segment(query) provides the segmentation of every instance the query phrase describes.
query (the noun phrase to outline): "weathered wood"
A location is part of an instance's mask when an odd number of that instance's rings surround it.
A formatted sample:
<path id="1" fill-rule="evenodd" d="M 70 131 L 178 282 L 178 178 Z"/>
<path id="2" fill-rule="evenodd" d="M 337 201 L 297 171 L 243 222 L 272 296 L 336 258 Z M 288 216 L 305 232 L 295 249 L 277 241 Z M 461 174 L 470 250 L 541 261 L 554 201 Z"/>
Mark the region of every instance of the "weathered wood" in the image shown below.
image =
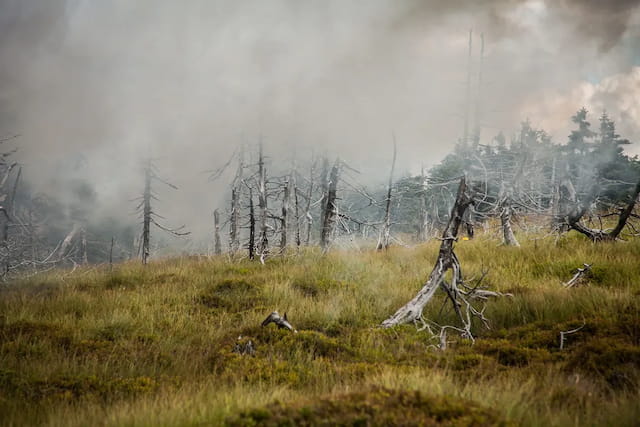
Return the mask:
<path id="1" fill-rule="evenodd" d="M 567 222 L 570 228 L 586 236 L 594 242 L 605 241 L 615 241 L 619 236 L 626 225 L 634 209 L 640 195 L 640 181 L 638 181 L 632 193 L 631 198 L 626 207 L 621 211 L 615 228 L 610 231 L 589 228 L 580 222 L 592 200 L 595 190 L 591 192 L 592 195 L 582 202 L 581 206 L 569 214 L 567 218 Z"/>
<path id="2" fill-rule="evenodd" d="M 249 259 L 253 261 L 255 254 L 255 224 L 256 226 L 255 214 L 252 191 L 251 187 L 249 187 L 249 232 L 248 253 Z"/>
<path id="3" fill-rule="evenodd" d="M 503 241 L 504 245 L 508 246 L 512 246 L 519 247 L 520 245 L 515 236 L 512 227 L 511 223 L 512 213 L 511 198 L 508 196 L 504 196 L 501 200 L 499 204 L 500 213 L 501 227 L 503 234 Z"/>
<path id="4" fill-rule="evenodd" d="M 583 263 L 583 268 L 578 268 L 576 272 L 572 278 L 567 282 L 563 284 L 565 287 L 570 288 L 575 286 L 579 283 L 580 283 L 582 278 L 591 271 L 592 264 Z"/>
<path id="5" fill-rule="evenodd" d="M 328 187 L 326 195 L 326 203 L 325 214 L 323 222 L 321 237 L 321 248 L 325 251 L 328 249 L 332 242 L 332 237 L 338 215 L 337 210 L 337 188 L 341 163 L 340 159 L 336 159 L 331 171 L 328 183 Z"/>
<path id="6" fill-rule="evenodd" d="M 258 172 L 258 204 L 260 211 L 260 227 L 259 245 L 258 247 L 262 258 L 268 253 L 268 228 L 267 224 L 268 214 L 267 202 L 266 181 L 266 169 L 263 152 L 263 145 L 260 141 L 259 149 Z"/>
<path id="7" fill-rule="evenodd" d="M 229 248 L 232 255 L 236 253 L 240 248 L 239 235 L 240 208 L 241 190 L 243 182 L 244 162 L 244 149 L 241 147 L 238 153 L 238 165 L 231 189 L 231 202 L 229 222 Z"/>
<path id="8" fill-rule="evenodd" d="M 273 323 L 277 325 L 281 329 L 287 329 L 297 334 L 297 330 L 288 322 L 287 315 L 285 312 L 284 316 L 280 316 L 278 312 L 274 310 L 261 324 L 262 327 L 268 326 L 268 324 Z"/>
<path id="9" fill-rule="evenodd" d="M 417 322 L 421 320 L 424 307 L 430 301 L 437 290 L 443 283 L 447 271 L 454 268 L 454 263 L 457 263 L 457 259 L 453 250 L 453 245 L 457 238 L 459 228 L 463 220 L 463 216 L 466 209 L 474 202 L 468 193 L 465 178 L 463 177 L 460 182 L 456 200 L 452 209 L 449 221 L 442 235 L 442 241 L 437 259 L 434 267 L 423 287 L 414 298 L 398 310 L 390 317 L 382 322 L 381 326 L 387 328 L 406 323 Z M 461 273 L 457 267 L 454 272 L 454 280 L 458 280 Z M 457 311 L 459 308 L 456 301 L 454 307 Z"/>
<path id="10" fill-rule="evenodd" d="M 219 213 L 218 209 L 215 209 L 213 213 L 214 219 L 214 253 L 219 256 L 222 252 L 221 242 L 220 237 L 220 224 Z"/>
<path id="11" fill-rule="evenodd" d="M 397 154 L 397 150 L 395 138 L 393 134 L 393 153 L 391 169 L 389 177 L 385 209 L 385 216 L 383 222 L 383 226 L 380 233 L 377 245 L 377 250 L 386 250 L 390 243 L 391 215 L 391 207 L 393 183 L 393 177 Z"/>
<path id="12" fill-rule="evenodd" d="M 285 253 L 288 242 L 288 229 L 289 225 L 288 220 L 288 215 L 290 208 L 290 198 L 291 186 L 290 177 L 286 177 L 285 182 L 283 186 L 283 198 L 281 214 L 281 230 L 280 249 L 281 253 Z"/>

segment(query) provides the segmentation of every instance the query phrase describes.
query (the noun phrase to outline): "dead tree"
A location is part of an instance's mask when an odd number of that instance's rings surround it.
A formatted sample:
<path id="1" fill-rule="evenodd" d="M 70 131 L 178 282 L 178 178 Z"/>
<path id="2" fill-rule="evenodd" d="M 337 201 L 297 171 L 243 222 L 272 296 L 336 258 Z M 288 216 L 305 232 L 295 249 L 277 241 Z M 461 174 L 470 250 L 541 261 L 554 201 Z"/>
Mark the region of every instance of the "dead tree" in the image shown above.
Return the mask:
<path id="1" fill-rule="evenodd" d="M 327 251 L 332 242 L 332 237 L 338 216 L 337 197 L 337 189 L 340 170 L 340 159 L 336 159 L 331 171 L 327 185 L 326 199 L 326 203 L 323 203 L 323 210 L 324 214 L 322 226 L 320 243 L 323 251 Z"/>
<path id="2" fill-rule="evenodd" d="M 296 176 L 297 174 L 294 166 L 294 170 L 292 173 L 292 186 L 294 207 L 295 223 L 295 239 L 296 247 L 298 250 L 301 245 L 300 215 L 299 208 L 298 189 L 297 184 L 297 180 Z"/>
<path id="3" fill-rule="evenodd" d="M 249 260 L 253 260 L 255 256 L 255 224 L 256 226 L 255 213 L 253 199 L 253 192 L 251 187 L 249 187 L 249 230 L 248 253 Z"/>
<path id="4" fill-rule="evenodd" d="M 280 219 L 281 221 L 281 229 L 280 250 L 282 254 L 286 251 L 287 243 L 287 236 L 289 224 L 288 223 L 288 215 L 290 208 L 291 176 L 287 176 L 283 185 L 283 200 Z"/>
<path id="5" fill-rule="evenodd" d="M 590 264 L 584 263 L 582 268 L 578 268 L 576 272 L 572 278 L 567 282 L 562 285 L 566 287 L 569 288 L 576 286 L 576 284 L 580 283 L 584 276 L 590 273 L 593 264 Z"/>
<path id="6" fill-rule="evenodd" d="M 428 237 L 428 216 L 429 214 L 427 208 L 427 183 L 424 171 L 424 165 L 422 165 L 421 170 L 420 182 L 421 184 L 421 190 L 419 195 L 420 207 L 420 215 L 418 227 L 418 240 L 422 242 L 426 241 Z"/>
<path id="7" fill-rule="evenodd" d="M 83 265 L 87 265 L 88 263 L 87 248 L 87 239 L 86 235 L 87 235 L 86 229 L 84 226 L 81 230 L 81 245 L 80 247 L 82 259 L 82 263 Z"/>
<path id="8" fill-rule="evenodd" d="M 231 255 L 235 254 L 239 248 L 239 232 L 240 210 L 240 201 L 242 184 L 244 167 L 244 152 L 242 148 L 238 151 L 238 165 L 232 185 L 231 194 L 231 208 L 229 220 L 229 244 Z"/>
<path id="9" fill-rule="evenodd" d="M 329 188 L 329 161 L 326 155 L 322 159 L 322 163 L 320 177 L 320 188 L 321 192 L 320 205 L 320 235 L 321 247 L 322 245 L 322 236 L 324 232 L 324 221 L 327 215 L 327 200 Z"/>
<path id="10" fill-rule="evenodd" d="M 287 313 L 285 312 L 283 316 L 280 316 L 278 312 L 274 310 L 261 324 L 262 327 L 268 326 L 270 323 L 274 323 L 280 329 L 287 329 L 292 332 L 297 333 L 297 331 L 289 322 L 287 318 Z"/>
<path id="11" fill-rule="evenodd" d="M 220 236 L 220 226 L 219 213 L 218 209 L 215 209 L 213 213 L 214 219 L 214 253 L 219 256 L 222 252 Z"/>
<path id="12" fill-rule="evenodd" d="M 640 179 L 632 191 L 630 200 L 625 207 L 620 210 L 617 223 L 615 227 L 609 231 L 601 229 L 593 229 L 588 227 L 581 222 L 582 218 L 586 213 L 593 200 L 595 191 L 592 191 L 590 196 L 586 197 L 584 202 L 580 206 L 567 216 L 567 221 L 569 228 L 574 230 L 586 236 L 594 242 L 607 241 L 615 241 L 619 236 L 633 214 L 633 211 L 640 195 Z"/>
<path id="13" fill-rule="evenodd" d="M 77 234 L 80 232 L 81 228 L 79 224 L 75 223 L 69 233 L 65 237 L 58 248 L 57 252 L 57 261 L 60 262 L 64 259 L 69 255 L 70 248 Z"/>
<path id="14" fill-rule="evenodd" d="M 266 176 L 266 169 L 264 159 L 262 142 L 260 142 L 259 147 L 258 172 L 258 204 L 260 211 L 260 227 L 259 246 L 258 246 L 261 257 L 266 257 L 268 250 L 268 227 L 267 223 L 268 215 L 267 203 Z"/>
<path id="15" fill-rule="evenodd" d="M 511 198 L 509 194 L 504 194 L 501 198 L 498 204 L 499 214 L 501 223 L 501 227 L 503 234 L 503 241 L 504 245 L 508 246 L 512 246 L 519 247 L 520 245 L 515 236 L 512 228 L 511 223 L 512 215 L 513 211 L 511 203 Z"/>
<path id="16" fill-rule="evenodd" d="M 150 159 L 148 160 L 144 170 L 145 180 L 143 195 L 136 200 L 141 200 L 136 210 L 141 213 L 143 226 L 142 235 L 142 243 L 140 249 L 142 263 L 146 265 L 150 254 L 150 230 L 152 224 L 164 231 L 176 236 L 184 236 L 190 234 L 190 232 L 183 232 L 184 226 L 176 228 L 169 228 L 160 224 L 156 219 L 160 217 L 152 208 L 151 199 L 158 200 L 152 189 L 152 183 L 156 181 L 164 184 L 177 191 L 176 186 L 160 178 L 155 171 L 155 167 Z"/>
<path id="17" fill-rule="evenodd" d="M 454 243 L 457 239 L 459 228 L 462 223 L 465 210 L 474 203 L 464 177 L 460 181 L 458 192 L 448 223 L 441 238 L 442 242 L 435 265 L 425 284 L 414 298 L 398 310 L 390 317 L 382 322 L 381 327 L 387 328 L 406 323 L 422 324 L 424 328 L 429 328 L 423 317 L 423 311 L 438 289 L 442 289 L 451 303 L 463 327 L 446 326 L 441 328 L 441 333 L 447 328 L 460 331 L 462 336 L 474 340 L 471 330 L 473 317 L 479 318 L 487 328 L 488 320 L 483 316 L 484 308 L 478 310 L 472 303 L 474 299 L 483 301 L 490 297 L 502 295 L 496 292 L 479 289 L 479 282 L 473 287 L 466 285 L 463 279 L 460 263 L 454 251 Z M 446 283 L 445 276 L 448 270 L 452 270 L 451 283 Z"/>
<path id="18" fill-rule="evenodd" d="M 308 246 L 310 243 L 310 239 L 311 231 L 313 224 L 313 217 L 311 213 L 311 209 L 312 201 L 314 186 L 314 175 L 316 163 L 315 159 L 312 158 L 310 170 L 309 181 L 309 185 L 306 196 L 305 219 L 306 219 L 305 242 L 305 246 Z"/>
<path id="19" fill-rule="evenodd" d="M 383 226 L 380 232 L 377 246 L 377 250 L 387 249 L 390 243 L 391 215 L 391 207 L 393 183 L 393 175 L 395 167 L 397 151 L 396 146 L 395 135 L 393 135 L 393 153 L 391 169 L 389 177 L 385 209 L 385 216 L 383 222 Z"/>

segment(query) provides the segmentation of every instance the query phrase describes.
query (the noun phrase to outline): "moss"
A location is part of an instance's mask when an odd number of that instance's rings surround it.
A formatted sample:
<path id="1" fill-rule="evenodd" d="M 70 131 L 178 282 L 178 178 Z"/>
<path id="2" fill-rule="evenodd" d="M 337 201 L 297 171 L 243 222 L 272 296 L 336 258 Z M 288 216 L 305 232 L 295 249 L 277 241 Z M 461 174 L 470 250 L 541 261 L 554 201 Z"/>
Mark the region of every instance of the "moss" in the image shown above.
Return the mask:
<path id="1" fill-rule="evenodd" d="M 294 403 L 275 402 L 267 407 L 250 410 L 228 418 L 225 423 L 230 426 L 284 426 L 307 425 L 372 426 L 404 425 L 409 426 L 492 426 L 509 425 L 496 411 L 481 407 L 472 402 L 445 396 L 427 396 L 417 391 L 405 391 L 382 388 L 373 388 L 367 391 L 328 397 L 313 401 Z"/>

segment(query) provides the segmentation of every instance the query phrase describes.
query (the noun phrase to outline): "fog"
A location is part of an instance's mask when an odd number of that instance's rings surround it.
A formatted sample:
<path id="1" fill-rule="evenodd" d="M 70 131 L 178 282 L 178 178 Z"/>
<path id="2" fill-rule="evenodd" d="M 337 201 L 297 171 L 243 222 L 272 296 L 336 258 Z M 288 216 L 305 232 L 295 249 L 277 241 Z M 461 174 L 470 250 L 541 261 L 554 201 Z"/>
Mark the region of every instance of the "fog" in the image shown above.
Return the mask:
<path id="1" fill-rule="evenodd" d="M 469 29 L 473 29 L 473 80 L 478 70 L 480 33 L 484 33 L 485 51 L 479 119 L 482 141 L 488 143 L 500 130 L 510 136 L 526 118 L 552 135 L 554 142 L 565 143 L 571 128 L 570 117 L 583 104 L 590 110 L 592 124 L 605 108 L 624 137 L 640 142 L 640 9 L 638 1 L 559 0 L 437 1 L 401 0 L 268 1 L 162 0 L 0 0 L 0 135 L 21 135 L 10 143 L 19 149 L 15 157 L 24 165 L 23 177 L 34 190 L 63 199 L 68 196 L 67 183 L 72 177 L 87 180 L 97 191 L 93 219 L 115 215 L 124 223 L 136 223 L 133 199 L 143 190 L 142 158 L 153 157 L 163 177 L 179 187 L 178 191 L 159 188 L 159 210 L 171 225 L 185 224 L 197 239 L 211 232 L 211 211 L 224 203 L 226 178 L 210 183 L 206 171 L 224 164 L 239 142 L 256 143 L 261 135 L 271 162 L 289 162 L 294 155 L 305 160 L 313 148 L 339 155 L 362 172 L 363 181 L 372 182 L 385 179 L 391 154 L 391 133 L 397 137 L 399 171 L 414 172 L 443 158 L 462 135 Z M 629 153 L 640 153 L 637 143 L 628 147 Z"/>

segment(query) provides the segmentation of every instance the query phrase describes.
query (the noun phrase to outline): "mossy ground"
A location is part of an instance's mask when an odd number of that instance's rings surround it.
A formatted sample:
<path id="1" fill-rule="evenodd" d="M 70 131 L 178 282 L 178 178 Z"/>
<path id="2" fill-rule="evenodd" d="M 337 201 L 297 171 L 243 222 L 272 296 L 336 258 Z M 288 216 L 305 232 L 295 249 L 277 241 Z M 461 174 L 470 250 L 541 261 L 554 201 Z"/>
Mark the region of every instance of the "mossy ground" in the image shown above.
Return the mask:
<path id="1" fill-rule="evenodd" d="M 321 425 L 324 411 L 334 415 L 327 422 L 347 425 L 401 423 L 422 419 L 424 426 L 437 419 L 433 411 L 449 408 L 468 408 L 455 417 L 439 419 L 452 425 L 635 425 L 640 416 L 640 241 L 593 244 L 573 234 L 560 238 L 534 239 L 521 234 L 522 248 L 504 247 L 488 235 L 457 244 L 457 252 L 466 276 L 479 276 L 483 270 L 490 270 L 484 283 L 496 290 L 515 294 L 489 303 L 486 313 L 493 328 L 474 327 L 478 338 L 474 345 L 450 335 L 451 346 L 445 353 L 434 349 L 436 342 L 410 324 L 386 331 L 375 327 L 418 292 L 435 261 L 439 242 L 380 253 L 373 251 L 334 252 L 324 256 L 312 250 L 268 260 L 267 265 L 221 258 L 179 258 L 154 262 L 145 268 L 134 262 L 116 266 L 111 272 L 102 267 L 53 272 L 2 287 L 0 294 L 0 425 L 176 425 L 257 422 L 256 414 L 271 414 L 263 423 L 292 419 Z M 259 327 L 264 317 L 273 310 L 286 313 L 299 333 Z M 561 286 L 583 262 L 594 264 L 594 272 L 581 287 L 566 290 Z M 455 317 L 439 297 L 426 308 L 425 316 L 442 323 L 455 323 Z M 239 336 L 255 343 L 256 355 L 241 355 L 232 351 Z M 585 324 L 580 331 L 567 337 L 564 351 L 559 349 L 559 333 Z"/>

